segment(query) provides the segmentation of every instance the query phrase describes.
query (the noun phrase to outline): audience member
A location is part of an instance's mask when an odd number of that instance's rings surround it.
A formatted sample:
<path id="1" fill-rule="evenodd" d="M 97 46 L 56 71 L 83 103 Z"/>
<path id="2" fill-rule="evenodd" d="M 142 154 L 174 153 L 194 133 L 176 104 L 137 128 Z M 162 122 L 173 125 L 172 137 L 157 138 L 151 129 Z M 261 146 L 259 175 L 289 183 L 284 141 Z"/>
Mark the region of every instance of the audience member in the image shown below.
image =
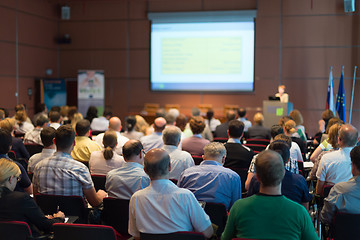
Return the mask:
<path id="1" fill-rule="evenodd" d="M 121 132 L 122 127 L 121 120 L 117 117 L 111 117 L 109 121 L 108 129 L 113 131 L 116 133 L 117 139 L 117 145 L 115 148 L 115 152 L 120 155 L 122 155 L 122 148 L 127 141 L 130 140 L 126 137 L 121 135 L 120 130 Z M 104 133 L 100 133 L 94 138 L 95 142 L 102 147 L 104 147 L 103 142 Z"/>
<path id="2" fill-rule="evenodd" d="M 360 200 L 360 177 L 359 179 L 360 171 L 360 146 L 357 146 L 352 149 L 350 153 L 351 159 L 351 169 L 353 177 L 349 181 L 345 182 L 341 182 L 334 185 L 331 190 L 328 196 L 324 201 L 324 206 L 321 212 L 321 221 L 329 224 L 332 222 L 334 215 L 338 212 L 354 214 L 360 214 L 360 210 L 359 206 Z"/>
<path id="3" fill-rule="evenodd" d="M 169 180 L 170 164 L 170 158 L 166 151 L 161 149 L 152 149 L 146 155 L 144 161 L 144 169 L 151 179 L 151 184 L 146 188 L 135 192 L 130 201 L 129 210 L 129 233 L 137 239 L 140 239 L 140 232 L 158 234 L 165 233 L 169 233 L 181 231 L 191 231 L 202 232 L 206 238 L 211 238 L 213 231 L 210 220 L 192 193 L 188 190 L 179 188 Z"/>
<path id="4" fill-rule="evenodd" d="M 93 106 L 89 106 L 86 114 L 85 119 L 89 120 L 89 121 L 91 124 L 93 119 L 98 117 L 98 111 L 97 107 Z"/>
<path id="5" fill-rule="evenodd" d="M 350 152 L 355 145 L 358 139 L 358 130 L 350 124 L 345 124 L 340 128 L 338 142 L 339 146 L 339 150 L 326 154 L 322 158 L 319 164 L 316 176 L 318 179 L 316 189 L 316 194 L 322 194 L 324 185 L 326 184 L 330 185 L 334 185 L 340 182 L 345 182 L 352 178 Z"/>
<path id="6" fill-rule="evenodd" d="M 25 121 L 31 124 L 32 124 L 32 122 L 30 118 L 28 116 L 26 106 L 25 104 L 19 104 L 15 106 L 15 113 L 19 111 L 24 111 L 26 116 L 25 119 Z M 14 117 L 15 119 L 15 116 Z"/>
<path id="7" fill-rule="evenodd" d="M 254 115 L 254 125 L 248 129 L 247 135 L 249 139 L 270 139 L 271 138 L 270 129 L 267 128 L 263 126 L 264 119 L 263 115 L 259 112 Z"/>
<path id="8" fill-rule="evenodd" d="M 202 138 L 206 139 L 210 141 L 213 141 L 213 135 L 210 129 L 210 128 L 206 123 L 205 126 L 201 134 Z M 192 132 L 190 125 L 190 123 L 187 123 L 184 130 L 183 129 L 184 137 L 185 138 L 187 138 L 193 136 L 195 133 Z M 201 116 L 201 112 L 200 109 L 195 107 L 196 108 L 192 108 L 192 113 L 191 111 L 192 117 L 192 118 L 196 117 L 200 117 Z"/>
<path id="9" fill-rule="evenodd" d="M 313 144 L 316 145 L 320 143 L 321 143 L 322 134 L 326 132 L 325 131 L 327 127 L 329 120 L 334 117 L 334 113 L 330 110 L 328 109 L 323 112 L 322 113 L 322 119 L 318 121 L 319 127 L 319 131 L 314 137 L 314 139 Z"/>
<path id="10" fill-rule="evenodd" d="M 176 121 L 175 126 L 179 127 L 182 132 L 184 132 L 185 129 L 187 124 L 187 118 L 184 114 L 180 114 L 177 118 Z"/>
<path id="11" fill-rule="evenodd" d="M 61 118 L 60 112 L 56 111 L 50 111 L 49 114 L 49 124 L 50 122 L 49 126 L 54 128 L 55 130 L 61 126 L 62 116 Z"/>
<path id="12" fill-rule="evenodd" d="M 68 196 L 85 196 L 91 206 L 96 207 L 102 203 L 102 199 L 106 196 L 106 192 L 100 190 L 96 192 L 88 169 L 85 165 L 73 159 L 70 154 L 74 146 L 75 134 L 74 130 L 68 125 L 63 125 L 56 130 L 55 135 L 55 143 L 57 150 L 51 157 L 43 160 L 37 164 L 34 170 L 34 175 L 33 179 L 34 187 L 34 192 L 37 193 Z"/>
<path id="13" fill-rule="evenodd" d="M 238 118 L 237 120 L 242 121 L 244 124 L 244 132 L 247 132 L 248 130 L 252 125 L 251 121 L 249 121 L 246 117 L 246 109 L 244 108 L 240 108 L 237 110 Z"/>
<path id="14" fill-rule="evenodd" d="M 203 155 L 205 145 L 209 144 L 210 142 L 209 140 L 202 138 L 202 137 L 201 133 L 204 131 L 205 125 L 203 118 L 199 116 L 191 118 L 189 123 L 191 130 L 192 131 L 194 135 L 190 137 L 186 138 L 182 141 L 182 148 L 183 150 L 188 152 L 192 155 L 200 156 Z"/>
<path id="15" fill-rule="evenodd" d="M 16 122 L 15 127 L 15 132 L 20 133 L 26 134 L 26 133 L 31 131 L 35 128 L 34 127 L 31 122 L 28 122 L 26 121 L 28 117 L 27 116 L 26 112 L 24 110 L 20 110 L 15 113 L 15 118 Z"/>
<path id="16" fill-rule="evenodd" d="M 214 133 L 217 126 L 221 124 L 220 120 L 219 120 L 215 118 L 214 117 L 214 113 L 213 109 L 208 109 L 207 113 L 206 114 L 207 119 L 205 119 L 205 124 L 209 126 L 212 133 Z"/>
<path id="17" fill-rule="evenodd" d="M 89 162 L 91 153 L 95 151 L 101 151 L 101 147 L 95 142 L 93 141 L 89 138 L 90 134 L 90 123 L 88 120 L 84 119 L 79 121 L 76 125 L 76 132 L 77 136 L 75 138 L 75 145 L 72 150 L 71 154 L 72 158 L 78 161 L 87 163 Z"/>
<path id="18" fill-rule="evenodd" d="M 136 117 L 136 121 L 135 130 L 136 131 L 143 133 L 145 135 L 147 135 L 147 130 L 149 127 L 149 125 L 143 117 L 139 115 L 134 116 Z"/>
<path id="19" fill-rule="evenodd" d="M 299 147 L 300 153 L 299 152 L 295 153 L 299 155 L 297 156 L 295 156 L 295 155 L 293 152 L 290 154 L 294 154 L 294 155 L 291 156 L 294 158 L 296 157 L 298 161 L 302 161 L 304 160 L 303 155 L 305 156 L 306 151 L 306 147 L 304 142 L 297 136 L 295 127 L 296 125 L 296 124 L 293 120 L 290 120 L 286 121 L 283 127 L 284 133 L 287 136 L 291 137 L 294 147 L 292 145 L 291 148 L 295 148 Z"/>
<path id="20" fill-rule="evenodd" d="M 178 180 L 182 172 L 186 169 L 195 165 L 192 157 L 188 152 L 178 149 L 179 143 L 180 145 L 181 135 L 181 131 L 178 127 L 174 126 L 169 126 L 164 129 L 163 134 L 163 140 L 164 144 L 163 149 L 168 153 L 170 157 L 171 167 L 170 173 L 169 175 L 170 179 L 174 179 Z"/>
<path id="21" fill-rule="evenodd" d="M 182 173 L 178 182 L 178 186 L 189 190 L 194 193 L 195 197 L 199 200 L 209 202 L 221 203 L 225 205 L 228 210 L 235 202 L 237 200 L 241 198 L 241 179 L 237 173 L 229 169 L 222 166 L 226 157 L 226 149 L 222 143 L 214 142 L 205 146 L 203 160 L 198 166 L 191 167 L 187 169 Z"/>
<path id="22" fill-rule="evenodd" d="M 302 115 L 299 110 L 295 109 L 291 111 L 289 115 L 294 121 L 296 124 L 295 128 L 298 136 L 303 142 L 306 142 L 307 140 L 305 129 L 306 128 L 302 125 L 303 123 L 303 119 Z"/>
<path id="23" fill-rule="evenodd" d="M 310 217 L 307 211 L 304 207 L 281 195 L 281 184 L 283 180 L 285 172 L 283 160 L 279 154 L 271 150 L 265 150 L 259 154 L 256 163 L 256 175 L 260 183 L 260 190 L 259 194 L 246 198 L 237 201 L 230 210 L 225 229 L 222 235 L 222 240 L 230 240 L 234 238 L 265 239 L 304 239 L 309 240 L 320 239 L 317 235 Z"/>
<path id="24" fill-rule="evenodd" d="M 37 106 L 36 113 L 33 117 L 32 123 L 35 125 L 36 125 L 38 117 L 41 116 L 43 116 L 47 117 L 47 110 L 48 110 L 45 103 L 39 103 Z"/>
<path id="25" fill-rule="evenodd" d="M 44 217 L 44 215 L 33 199 L 28 194 L 14 191 L 16 185 L 21 176 L 21 172 L 18 166 L 12 161 L 3 157 L 0 160 L 0 221 L 25 221 L 29 226 L 34 237 L 35 236 L 39 236 L 41 231 L 49 234 L 52 230 L 52 224 L 58 222 L 63 222 L 65 217 L 63 213 L 59 211 L 51 216 Z"/>
<path id="26" fill-rule="evenodd" d="M 62 125 L 69 121 L 68 115 L 69 107 L 69 106 L 65 105 L 66 106 L 61 106 L 60 115 L 61 113 L 62 121 Z"/>
<path id="27" fill-rule="evenodd" d="M 48 119 L 46 115 L 39 115 L 37 118 L 36 122 L 36 126 L 33 130 L 26 133 L 24 137 L 24 143 L 27 144 L 34 144 L 43 145 L 42 141 L 41 140 L 40 134 L 43 128 L 47 126 L 48 122 Z"/>
<path id="28" fill-rule="evenodd" d="M 136 117 L 134 116 L 129 116 L 126 118 L 125 127 L 126 125 L 126 130 L 122 135 L 127 138 L 130 139 L 136 140 L 140 140 L 140 138 L 144 136 L 144 133 L 140 132 L 135 130 L 136 123 Z"/>
<path id="29" fill-rule="evenodd" d="M 150 183 L 150 179 L 148 175 L 144 172 L 143 166 L 144 154 L 143 147 L 140 141 L 136 140 L 128 140 L 123 147 L 123 155 L 125 162 L 122 167 L 112 170 L 107 174 L 105 188 L 108 193 L 109 197 L 117 198 L 121 199 L 130 200 L 131 196 L 137 191 L 144 188 L 148 187 Z"/>
<path id="30" fill-rule="evenodd" d="M 154 124 L 154 131 L 152 134 L 142 137 L 140 140 L 144 148 L 145 153 L 146 153 L 152 149 L 156 148 L 160 148 L 163 146 L 162 133 L 162 132 L 165 128 L 166 124 L 166 120 L 162 117 L 159 117 L 155 119 Z"/>
<path id="31" fill-rule="evenodd" d="M 226 122 L 221 124 L 217 126 L 214 133 L 214 137 L 219 138 L 228 138 L 228 132 L 227 134 L 229 123 L 230 121 L 235 119 L 236 118 L 236 114 L 234 110 L 230 110 L 226 112 Z"/>
<path id="32" fill-rule="evenodd" d="M 44 147 L 41 153 L 33 154 L 35 155 L 31 156 L 28 162 L 28 172 L 33 173 L 34 170 L 37 163 L 51 156 L 55 153 L 56 149 L 56 147 L 54 143 L 55 133 L 55 129 L 51 127 L 44 127 L 41 131 L 40 135 L 42 143 Z"/>
<path id="33" fill-rule="evenodd" d="M 176 116 L 172 113 L 168 113 L 165 115 L 166 125 L 169 126 L 174 126 L 176 121 Z"/>
<path id="34" fill-rule="evenodd" d="M 71 125 L 74 130 L 76 130 L 76 126 L 79 121 L 83 120 L 83 115 L 81 113 L 77 112 L 73 114 L 71 120 Z"/>
<path id="35" fill-rule="evenodd" d="M 285 169 L 285 174 L 281 186 L 281 193 L 286 197 L 302 205 L 307 209 L 309 205 L 309 201 L 311 201 L 312 197 L 309 193 L 309 189 L 305 180 L 303 176 L 298 174 L 291 173 L 291 172 Z M 268 149 L 278 152 L 281 156 L 285 166 L 290 159 L 290 150 L 289 145 L 285 142 L 280 140 L 276 140 L 270 144 Z M 248 191 L 248 197 L 253 195 L 259 193 L 260 189 L 260 184 L 257 178 L 252 178 Z"/>
<path id="36" fill-rule="evenodd" d="M 109 120 L 112 116 L 112 112 L 108 109 L 105 109 L 103 113 L 103 116 L 101 116 L 97 118 L 93 118 L 92 122 L 91 123 L 91 129 L 94 131 L 105 131 L 108 129 L 109 125 Z"/>
<path id="37" fill-rule="evenodd" d="M 248 169 L 250 165 L 252 159 L 255 154 L 251 149 L 241 144 L 241 139 L 243 135 L 244 123 L 238 120 L 231 120 L 229 123 L 229 127 L 228 132 L 229 140 L 225 144 L 226 152 L 226 156 L 224 166 L 230 168 L 244 168 Z"/>
<path id="38" fill-rule="evenodd" d="M 96 151 L 92 152 L 90 157 L 89 164 L 90 173 L 98 175 L 106 175 L 110 171 L 117 168 L 121 167 L 124 163 L 123 157 L 119 155 L 114 151 L 116 146 L 118 145 L 116 132 L 112 131 L 113 130 L 109 130 L 104 133 L 103 139 L 103 143 L 104 149 L 101 151 Z"/>

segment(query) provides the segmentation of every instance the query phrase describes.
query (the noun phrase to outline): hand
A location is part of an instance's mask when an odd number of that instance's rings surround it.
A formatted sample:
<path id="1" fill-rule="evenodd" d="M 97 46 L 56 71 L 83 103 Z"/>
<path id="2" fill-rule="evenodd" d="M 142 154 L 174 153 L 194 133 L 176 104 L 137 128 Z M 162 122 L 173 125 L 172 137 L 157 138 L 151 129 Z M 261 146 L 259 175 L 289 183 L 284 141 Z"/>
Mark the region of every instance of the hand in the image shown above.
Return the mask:
<path id="1" fill-rule="evenodd" d="M 55 218 L 60 218 L 65 219 L 65 214 L 63 212 L 59 211 L 58 213 L 54 213 L 53 216 Z"/>
<path id="2" fill-rule="evenodd" d="M 102 199 L 106 197 L 107 197 L 107 193 L 106 192 L 102 190 L 98 190 L 97 195 L 98 197 Z"/>

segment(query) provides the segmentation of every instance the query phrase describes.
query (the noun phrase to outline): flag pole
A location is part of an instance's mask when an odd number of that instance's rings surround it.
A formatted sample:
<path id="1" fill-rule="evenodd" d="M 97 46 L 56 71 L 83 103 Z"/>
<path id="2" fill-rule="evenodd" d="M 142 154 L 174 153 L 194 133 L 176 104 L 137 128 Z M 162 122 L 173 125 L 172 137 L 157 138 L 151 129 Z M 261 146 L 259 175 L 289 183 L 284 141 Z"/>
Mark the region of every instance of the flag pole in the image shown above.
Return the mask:
<path id="1" fill-rule="evenodd" d="M 351 102 L 350 111 L 349 122 L 351 125 L 352 112 L 353 108 L 353 104 L 354 92 L 355 84 L 356 74 L 357 66 L 355 66 L 354 69 L 353 83 L 352 88 Z"/>

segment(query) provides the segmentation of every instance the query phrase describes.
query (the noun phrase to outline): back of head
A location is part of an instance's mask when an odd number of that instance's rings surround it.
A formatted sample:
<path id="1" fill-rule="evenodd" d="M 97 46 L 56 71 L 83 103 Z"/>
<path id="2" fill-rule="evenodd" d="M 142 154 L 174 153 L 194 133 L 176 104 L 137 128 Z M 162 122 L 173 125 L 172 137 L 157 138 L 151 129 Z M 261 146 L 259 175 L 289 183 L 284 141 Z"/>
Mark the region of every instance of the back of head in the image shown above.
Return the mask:
<path id="1" fill-rule="evenodd" d="M 86 114 L 86 119 L 90 119 L 97 118 L 98 116 L 98 109 L 94 106 L 89 106 L 89 107 Z"/>
<path id="2" fill-rule="evenodd" d="M 331 126 L 332 126 L 337 123 L 344 124 L 344 120 L 343 122 L 340 118 L 336 117 L 331 118 L 328 122 L 328 123 L 326 127 L 325 133 L 328 133 Z"/>
<path id="3" fill-rule="evenodd" d="M 59 112 L 59 114 L 61 110 L 60 106 L 52 106 L 50 110 L 51 111 Z"/>
<path id="4" fill-rule="evenodd" d="M 60 113 L 62 117 L 67 117 L 68 115 L 69 108 L 66 104 L 65 106 L 61 106 L 61 108 Z"/>
<path id="5" fill-rule="evenodd" d="M 196 107 L 192 108 L 192 109 L 191 113 L 193 117 L 198 116 L 200 116 L 201 112 L 199 108 Z"/>
<path id="6" fill-rule="evenodd" d="M 287 136 L 284 134 L 280 134 L 276 136 L 275 136 L 274 140 L 276 141 L 280 140 L 278 141 L 284 141 L 291 149 L 292 141 L 291 137 Z"/>
<path id="7" fill-rule="evenodd" d="M 206 114 L 207 119 L 210 120 L 214 117 L 214 113 L 213 109 L 208 109 L 207 113 Z"/>
<path id="8" fill-rule="evenodd" d="M 48 119 L 46 115 L 39 115 L 41 116 L 37 117 L 36 122 L 36 126 L 41 127 L 45 126 L 43 125 L 47 123 L 48 123 Z"/>
<path id="9" fill-rule="evenodd" d="M 81 119 L 83 120 L 78 121 L 76 125 L 76 132 L 78 136 L 84 136 L 89 132 L 90 128 L 90 124 L 89 120 L 85 119 Z"/>
<path id="10" fill-rule="evenodd" d="M 63 151 L 69 149 L 72 145 L 74 141 L 75 137 L 75 133 L 71 125 L 68 124 L 66 125 L 61 126 L 56 130 L 55 135 L 55 143 L 58 151 Z"/>
<path id="11" fill-rule="evenodd" d="M 19 177 L 21 173 L 20 169 L 16 163 L 10 160 L 5 158 L 1 158 L 0 161 L 0 185 L 2 185 L 12 176 Z"/>
<path id="12" fill-rule="evenodd" d="M 109 130 L 107 131 L 106 131 L 103 137 L 103 142 L 104 148 L 103 155 L 106 160 L 108 160 L 112 159 L 113 155 L 113 149 L 116 147 L 117 143 L 117 136 L 115 131 Z"/>
<path id="13" fill-rule="evenodd" d="M 338 148 L 338 140 L 340 128 L 341 128 L 343 124 L 337 123 L 333 125 L 332 125 L 329 130 L 328 135 L 328 141 L 334 149 Z"/>
<path id="14" fill-rule="evenodd" d="M 15 106 L 15 112 L 20 111 L 26 111 L 25 105 L 23 104 L 19 104 Z"/>
<path id="15" fill-rule="evenodd" d="M 68 117 L 71 121 L 73 118 L 75 113 L 79 112 L 78 111 L 76 106 L 70 106 L 68 109 Z"/>
<path id="16" fill-rule="evenodd" d="M 169 171 L 170 157 L 166 151 L 162 149 L 155 148 L 146 153 L 144 160 L 144 170 L 149 176 L 152 180 L 162 178 L 168 175 Z"/>
<path id="17" fill-rule="evenodd" d="M 193 133 L 194 134 L 200 134 L 204 131 L 205 127 L 204 119 L 200 116 L 196 116 L 191 118 L 189 123 L 191 130 Z"/>
<path id="18" fill-rule="evenodd" d="M 159 117 L 155 119 L 154 122 L 154 128 L 155 132 L 161 132 L 165 129 L 166 125 L 166 121 L 163 117 Z"/>
<path id="19" fill-rule="evenodd" d="M 176 146 L 179 144 L 181 137 L 181 131 L 178 127 L 174 126 L 167 126 L 163 131 L 163 136 L 162 136 L 164 144 L 167 145 L 171 145 Z"/>
<path id="20" fill-rule="evenodd" d="M 227 110 L 226 117 L 226 118 L 228 122 L 235 119 L 236 115 L 234 110 L 229 110 L 228 112 Z"/>
<path id="21" fill-rule="evenodd" d="M 52 123 L 58 122 L 59 121 L 61 117 L 60 112 L 56 111 L 50 111 L 49 114 L 49 118 Z"/>
<path id="22" fill-rule="evenodd" d="M 42 142 L 44 146 L 44 147 L 48 147 L 52 145 L 53 145 L 53 141 L 55 137 L 55 134 L 56 130 L 52 127 L 44 127 L 41 131 L 40 135 Z"/>
<path id="23" fill-rule="evenodd" d="M 131 130 L 132 132 L 136 124 L 136 117 L 134 116 L 128 116 L 126 119 L 126 127 L 127 131 L 131 132 Z"/>
<path id="24" fill-rule="evenodd" d="M 111 110 L 112 109 L 106 108 L 105 107 L 103 114 L 103 116 L 107 118 L 107 119 L 111 118 L 113 114 Z"/>
<path id="25" fill-rule="evenodd" d="M 323 120 L 326 122 L 328 122 L 331 118 L 335 117 L 333 112 L 330 110 L 329 109 L 325 110 L 323 113 L 322 111 L 322 116 L 321 114 Z"/>
<path id="26" fill-rule="evenodd" d="M 7 118 L 5 119 L 0 121 L 0 128 L 3 129 L 4 129 L 11 133 L 13 130 L 14 126 L 11 122 L 9 118 Z"/>
<path id="27" fill-rule="evenodd" d="M 360 146 L 357 146 L 353 148 L 350 153 L 351 161 L 355 166 L 359 172 L 360 170 Z"/>
<path id="28" fill-rule="evenodd" d="M 173 115 L 175 118 L 176 119 L 179 115 L 180 114 L 179 110 L 175 108 L 170 108 L 172 109 L 169 109 L 168 113 Z"/>
<path id="29" fill-rule="evenodd" d="M 142 150 L 143 150 L 143 146 L 140 141 L 136 140 L 128 140 L 124 145 L 122 149 L 123 156 L 126 161 L 130 160 L 135 156 L 139 155 Z"/>
<path id="30" fill-rule="evenodd" d="M 271 137 L 274 139 L 277 135 L 282 134 L 284 133 L 283 129 L 281 125 L 275 124 L 277 125 L 273 125 L 270 130 L 271 130 Z"/>
<path id="31" fill-rule="evenodd" d="M 264 118 L 262 114 L 262 113 L 259 112 L 255 114 L 254 117 L 254 121 L 256 125 L 258 125 L 262 126 L 263 122 L 264 122 Z"/>
<path id="32" fill-rule="evenodd" d="M 165 117 L 166 121 L 166 122 L 168 125 L 172 125 L 175 124 L 176 118 L 176 116 L 171 113 L 167 113 Z"/>
<path id="33" fill-rule="evenodd" d="M 176 124 L 175 125 L 180 128 L 181 131 L 184 131 L 187 123 L 187 118 L 184 114 L 180 114 L 177 118 L 176 120 Z"/>
<path id="34" fill-rule="evenodd" d="M 342 147 L 353 147 L 357 143 L 358 137 L 358 131 L 355 127 L 350 124 L 345 124 L 340 128 L 339 135 L 339 141 L 340 139 L 342 143 Z"/>
<path id="35" fill-rule="evenodd" d="M 293 120 L 291 118 L 287 116 L 284 116 L 280 118 L 278 124 L 283 127 L 288 120 Z"/>
<path id="36" fill-rule="evenodd" d="M 149 125 L 143 117 L 139 115 L 134 116 L 136 117 L 136 121 L 135 130 L 144 133 L 142 134 L 146 134 L 146 131 L 149 126 Z"/>
<path id="37" fill-rule="evenodd" d="M 267 187 L 274 187 L 278 186 L 282 182 L 285 172 L 283 160 L 280 154 L 274 151 L 270 150 L 265 150 L 259 154 L 255 163 L 256 174 L 262 186 Z"/>
<path id="38" fill-rule="evenodd" d="M 213 160 L 217 161 L 221 163 L 223 158 L 226 154 L 226 149 L 224 145 L 224 144 L 217 142 L 213 142 L 209 144 L 207 144 L 204 148 L 204 156 L 206 160 Z"/>
<path id="39" fill-rule="evenodd" d="M 269 146 L 269 149 L 274 151 L 280 154 L 282 158 L 284 165 L 287 163 L 290 157 L 290 147 L 285 141 L 279 140 L 275 140 L 277 141 L 273 141 Z"/>
<path id="40" fill-rule="evenodd" d="M 117 117 L 113 117 L 111 118 L 110 118 L 109 122 L 109 126 L 108 128 L 114 131 L 120 131 L 122 126 L 121 125 L 121 120 Z"/>
<path id="41" fill-rule="evenodd" d="M 229 123 L 228 132 L 229 130 L 229 137 L 234 138 L 240 138 L 242 136 L 244 129 L 244 123 L 242 121 L 236 120 L 231 120 Z"/>
<path id="42" fill-rule="evenodd" d="M 163 117 L 164 118 L 166 114 L 166 110 L 163 108 L 159 108 L 157 109 L 155 114 L 156 118 Z"/>
<path id="43" fill-rule="evenodd" d="M 295 121 L 296 125 L 300 125 L 303 124 L 303 118 L 299 110 L 295 109 L 294 110 L 290 112 L 289 116 Z"/>
<path id="44" fill-rule="evenodd" d="M 4 111 L 5 117 L 6 118 L 8 118 L 9 114 L 8 110 L 4 108 L 0 107 L 0 110 Z"/>
<path id="45" fill-rule="evenodd" d="M 237 111 L 238 115 L 240 118 L 244 118 L 246 114 L 246 109 L 244 108 L 239 108 Z"/>
<path id="46" fill-rule="evenodd" d="M 36 113 L 44 112 L 46 109 L 46 105 L 43 103 L 39 103 L 37 106 Z"/>
<path id="47" fill-rule="evenodd" d="M 25 111 L 24 110 L 20 110 L 16 112 L 15 115 L 15 119 L 20 122 L 25 122 L 27 119 L 27 115 Z"/>
<path id="48" fill-rule="evenodd" d="M 12 145 L 12 140 L 11 133 L 8 131 L 4 129 L 0 129 L 0 154 L 7 154 L 10 149 L 11 143 Z"/>
<path id="49" fill-rule="evenodd" d="M 291 120 L 287 120 L 289 121 L 285 122 L 284 127 L 285 133 L 292 134 L 296 132 L 296 128 L 295 130 L 296 125 L 295 121 Z"/>

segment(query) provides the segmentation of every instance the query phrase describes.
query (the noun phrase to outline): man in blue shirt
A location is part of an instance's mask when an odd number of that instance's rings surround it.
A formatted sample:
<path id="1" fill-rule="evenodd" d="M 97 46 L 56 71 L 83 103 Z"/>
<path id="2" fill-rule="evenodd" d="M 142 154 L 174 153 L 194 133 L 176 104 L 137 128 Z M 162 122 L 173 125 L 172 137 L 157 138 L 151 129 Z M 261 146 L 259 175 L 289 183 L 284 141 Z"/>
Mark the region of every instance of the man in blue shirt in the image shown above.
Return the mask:
<path id="1" fill-rule="evenodd" d="M 204 161 L 202 161 L 200 165 L 191 167 L 186 170 L 182 173 L 177 186 L 188 189 L 194 193 L 195 197 L 199 200 L 207 202 L 221 203 L 225 205 L 228 210 L 233 205 L 235 201 L 241 198 L 241 183 L 240 176 L 233 171 L 222 166 L 226 157 L 226 150 L 223 144 L 217 142 L 213 142 L 204 147 L 204 153 L 203 157 Z"/>

